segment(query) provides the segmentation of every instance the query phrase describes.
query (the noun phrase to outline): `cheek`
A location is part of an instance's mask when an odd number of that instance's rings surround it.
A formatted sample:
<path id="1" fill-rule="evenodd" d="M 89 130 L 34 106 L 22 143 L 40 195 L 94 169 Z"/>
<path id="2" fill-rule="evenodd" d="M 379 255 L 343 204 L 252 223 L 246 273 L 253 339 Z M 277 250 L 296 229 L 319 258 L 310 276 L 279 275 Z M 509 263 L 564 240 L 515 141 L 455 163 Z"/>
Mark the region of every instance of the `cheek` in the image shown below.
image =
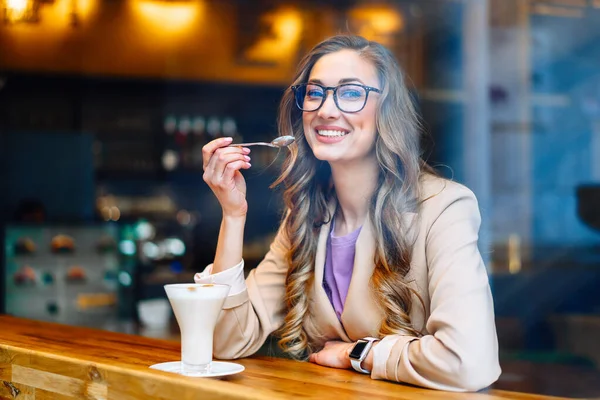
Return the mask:
<path id="1" fill-rule="evenodd" d="M 312 119 L 311 115 L 307 113 L 303 113 L 302 120 L 304 137 L 310 148 L 312 149 L 313 145 L 313 139 L 314 141 L 313 135 L 310 134 L 310 129 Z"/>
<path id="2" fill-rule="evenodd" d="M 356 139 L 360 144 L 357 149 L 360 148 L 360 151 L 369 151 L 373 148 L 374 144 L 377 134 L 376 135 L 377 128 L 375 122 L 375 116 L 374 112 L 372 113 L 365 113 L 365 115 L 361 115 L 360 118 L 356 118 L 352 123 L 360 132 L 360 135 Z"/>
<path id="3" fill-rule="evenodd" d="M 310 122 L 310 115 L 306 114 L 308 113 L 303 113 L 302 116 L 303 126 L 306 128 Z"/>
<path id="4" fill-rule="evenodd" d="M 360 130 L 364 134 L 369 135 L 376 130 L 375 119 L 368 114 L 359 116 L 348 122 L 350 122 L 354 128 Z"/>
<path id="5" fill-rule="evenodd" d="M 366 114 L 365 113 L 364 122 L 365 126 L 367 126 L 372 129 L 375 130 L 376 122 L 375 124 L 376 118 L 376 105 L 374 104 L 370 104 Z"/>
<path id="6" fill-rule="evenodd" d="M 302 117 L 302 121 L 303 125 L 304 135 L 310 143 L 311 138 L 312 136 L 310 133 L 313 116 L 309 113 L 304 113 Z"/>
<path id="7" fill-rule="evenodd" d="M 364 110 L 367 111 L 357 123 L 365 133 L 369 136 L 374 136 L 377 129 L 376 125 L 375 110 Z"/>

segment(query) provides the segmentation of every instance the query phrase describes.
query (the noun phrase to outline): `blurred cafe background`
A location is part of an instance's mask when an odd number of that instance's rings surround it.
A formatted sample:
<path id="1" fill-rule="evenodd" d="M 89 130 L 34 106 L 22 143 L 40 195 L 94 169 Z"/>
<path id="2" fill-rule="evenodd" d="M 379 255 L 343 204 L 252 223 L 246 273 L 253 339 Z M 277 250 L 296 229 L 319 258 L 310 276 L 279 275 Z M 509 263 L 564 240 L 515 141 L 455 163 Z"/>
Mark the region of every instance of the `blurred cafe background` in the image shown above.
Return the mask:
<path id="1" fill-rule="evenodd" d="M 218 136 L 234 136 L 236 140 L 267 141 L 275 137 L 277 104 L 301 55 L 321 40 L 336 33 L 356 33 L 386 44 L 402 63 L 423 122 L 425 158 L 443 175 L 467 185 L 477 194 L 483 218 L 481 245 L 493 288 L 503 374 L 494 387 L 528 392 L 578 397 L 600 396 L 600 89 L 600 0 L 0 0 L 0 240 L 0 312 L 28 318 L 176 339 L 178 334 L 161 285 L 190 280 L 213 259 L 221 208 L 202 179 L 201 146 Z M 250 210 L 246 230 L 244 254 L 248 269 L 254 268 L 266 252 L 279 222 L 281 207 L 280 191 L 268 189 L 277 175 L 286 150 L 254 148 L 252 169 L 246 173 Z M 264 352 L 277 355 L 276 345 L 269 343 Z"/>

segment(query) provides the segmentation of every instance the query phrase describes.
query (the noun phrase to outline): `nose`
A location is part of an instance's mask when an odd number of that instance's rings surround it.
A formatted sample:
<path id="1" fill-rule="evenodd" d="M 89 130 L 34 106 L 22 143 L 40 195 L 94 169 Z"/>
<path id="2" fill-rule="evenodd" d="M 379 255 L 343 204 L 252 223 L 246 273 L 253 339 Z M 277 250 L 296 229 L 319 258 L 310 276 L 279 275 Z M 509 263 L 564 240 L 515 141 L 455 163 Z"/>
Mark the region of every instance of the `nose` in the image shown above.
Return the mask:
<path id="1" fill-rule="evenodd" d="M 335 103 L 334 99 L 334 95 L 332 91 L 328 91 L 324 102 L 318 111 L 318 116 L 324 119 L 338 119 L 340 112 Z"/>

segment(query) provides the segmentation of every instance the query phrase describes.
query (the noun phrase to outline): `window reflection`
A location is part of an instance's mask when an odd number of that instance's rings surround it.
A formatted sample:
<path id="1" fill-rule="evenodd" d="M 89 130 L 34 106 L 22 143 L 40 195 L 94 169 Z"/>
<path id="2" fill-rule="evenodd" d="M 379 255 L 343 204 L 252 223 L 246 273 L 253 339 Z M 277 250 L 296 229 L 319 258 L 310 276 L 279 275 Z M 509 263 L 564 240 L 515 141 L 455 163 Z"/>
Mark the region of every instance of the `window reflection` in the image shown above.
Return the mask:
<path id="1" fill-rule="evenodd" d="M 13 213 L 24 199 L 37 198 L 44 204 L 46 222 L 89 224 L 102 223 L 152 227 L 151 235 L 124 234 L 118 241 L 130 264 L 119 270 L 119 283 L 135 289 L 128 302 L 160 296 L 158 288 L 169 279 L 189 279 L 199 267 L 212 261 L 220 219 L 218 204 L 202 183 L 202 146 L 215 137 L 232 134 L 236 141 L 268 141 L 274 135 L 278 101 L 292 78 L 300 54 L 326 36 L 348 31 L 385 43 L 401 62 L 409 78 L 411 91 L 423 120 L 425 156 L 441 174 L 467 184 L 478 196 L 483 220 L 481 243 L 495 297 L 496 319 L 504 373 L 495 387 L 528 392 L 581 397 L 600 397 L 600 297 L 595 293 L 600 284 L 600 8 L 599 0 L 529 0 L 451 1 L 447 0 L 337 1 L 325 4 L 315 1 L 272 2 L 249 6 L 245 1 L 117 1 L 10 2 L 0 26 L 0 155 L 7 187 L 0 199 L 0 220 L 25 222 Z M 283 158 L 278 153 L 255 149 L 252 163 L 260 172 L 248 176 L 249 202 L 262 205 L 249 217 L 246 246 L 247 268 L 255 266 L 265 254 L 279 221 L 280 198 L 268 191 Z M 5 280 L 24 290 L 40 276 L 49 288 L 56 280 L 33 257 L 10 268 L 12 254 L 2 254 Z M 16 24 L 14 5 L 40 7 L 35 23 Z M 170 257 L 162 257 L 161 240 L 171 240 Z M 13 304 L 7 288 L 0 303 L 5 310 Z M 55 300 L 46 297 L 39 299 L 41 311 Z M 78 271 L 85 275 L 87 264 L 81 263 Z M 36 239 L 37 248 L 49 245 Z M 70 24 L 74 12 L 79 23 Z"/>

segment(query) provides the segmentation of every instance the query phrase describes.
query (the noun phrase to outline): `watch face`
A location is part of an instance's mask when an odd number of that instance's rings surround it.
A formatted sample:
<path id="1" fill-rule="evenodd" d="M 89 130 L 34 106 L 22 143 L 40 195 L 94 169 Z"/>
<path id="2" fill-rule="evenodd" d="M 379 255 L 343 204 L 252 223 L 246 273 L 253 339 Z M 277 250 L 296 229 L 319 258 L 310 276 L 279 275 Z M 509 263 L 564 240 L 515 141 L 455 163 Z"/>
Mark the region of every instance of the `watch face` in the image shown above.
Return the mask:
<path id="1" fill-rule="evenodd" d="M 351 358 L 356 359 L 360 359 L 361 355 L 368 343 L 368 342 L 363 341 L 359 341 L 354 347 L 351 352 L 349 356 Z"/>

